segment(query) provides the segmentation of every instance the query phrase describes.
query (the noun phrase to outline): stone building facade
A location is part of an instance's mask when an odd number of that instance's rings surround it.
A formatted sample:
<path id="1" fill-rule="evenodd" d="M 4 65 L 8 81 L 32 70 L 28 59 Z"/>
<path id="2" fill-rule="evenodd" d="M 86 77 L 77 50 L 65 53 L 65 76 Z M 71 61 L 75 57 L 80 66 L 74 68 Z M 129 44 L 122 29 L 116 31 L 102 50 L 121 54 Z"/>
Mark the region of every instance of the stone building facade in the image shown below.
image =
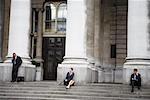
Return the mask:
<path id="1" fill-rule="evenodd" d="M 12 53 L 15 52 L 23 58 L 23 63 L 20 69 L 19 74 L 24 76 L 26 81 L 30 81 L 53 80 L 62 81 L 70 67 L 73 67 L 75 72 L 75 79 L 77 83 L 98 82 L 104 82 L 127 83 L 129 82 L 129 78 L 131 73 L 134 68 L 138 68 L 140 73 L 142 74 L 142 79 L 143 84 L 148 84 L 150 81 L 150 65 L 149 61 L 150 57 L 149 44 L 149 0 L 19 0 L 5 0 L 4 2 L 0 1 L 0 45 L 0 61 L 3 63 L 0 63 L 0 81 L 10 81 L 11 77 L 11 59 Z"/>

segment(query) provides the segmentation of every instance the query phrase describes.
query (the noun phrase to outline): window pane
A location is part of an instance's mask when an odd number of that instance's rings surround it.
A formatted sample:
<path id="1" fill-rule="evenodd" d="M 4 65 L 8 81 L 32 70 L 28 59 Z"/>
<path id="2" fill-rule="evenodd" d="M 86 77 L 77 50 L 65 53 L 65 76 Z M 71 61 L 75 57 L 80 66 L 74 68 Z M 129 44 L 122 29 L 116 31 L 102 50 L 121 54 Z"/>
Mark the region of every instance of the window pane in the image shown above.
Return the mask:
<path id="1" fill-rule="evenodd" d="M 50 6 L 46 6 L 46 20 L 51 20 L 51 7 Z"/>
<path id="2" fill-rule="evenodd" d="M 116 45 L 111 45 L 111 58 L 116 58 Z"/>
<path id="3" fill-rule="evenodd" d="M 66 23 L 67 9 L 67 5 L 64 3 L 63 3 L 59 5 L 58 12 L 58 20 L 57 18 L 58 21 L 57 30 L 63 32 L 67 31 L 66 30 Z"/>
<path id="4" fill-rule="evenodd" d="M 66 30 L 66 21 L 61 21 L 63 22 L 59 21 L 58 20 L 58 24 L 57 27 L 58 31 L 65 32 Z"/>
<path id="5" fill-rule="evenodd" d="M 38 30 L 38 12 L 36 10 L 32 9 L 32 33 L 39 31 Z"/>
<path id="6" fill-rule="evenodd" d="M 54 5 L 53 4 L 49 4 L 51 5 L 46 6 L 46 20 L 52 20 L 56 19 L 56 9 Z"/>
<path id="7" fill-rule="evenodd" d="M 62 19 L 62 18 L 66 19 L 67 13 L 67 5 L 64 3 L 63 3 L 59 5 L 58 14 L 58 18 Z"/>
<path id="8" fill-rule="evenodd" d="M 49 31 L 51 31 L 55 29 L 55 25 L 56 13 L 56 9 L 54 5 L 52 4 L 50 4 L 46 6 L 46 16 L 45 20 L 46 18 L 45 23 L 45 29 Z"/>

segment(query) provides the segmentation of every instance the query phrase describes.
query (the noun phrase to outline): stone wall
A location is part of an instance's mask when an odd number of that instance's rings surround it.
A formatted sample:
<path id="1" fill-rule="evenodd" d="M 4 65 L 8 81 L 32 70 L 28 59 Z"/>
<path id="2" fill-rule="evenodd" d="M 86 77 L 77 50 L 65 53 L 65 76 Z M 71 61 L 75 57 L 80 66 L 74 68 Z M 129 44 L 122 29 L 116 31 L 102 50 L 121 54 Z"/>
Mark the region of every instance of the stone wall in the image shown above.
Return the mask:
<path id="1" fill-rule="evenodd" d="M 122 82 L 122 71 L 123 65 L 125 61 L 125 59 L 127 55 L 127 0 L 115 0 L 110 2 L 109 0 L 105 0 L 107 1 L 103 2 L 104 8 L 104 40 L 103 53 L 104 51 L 103 60 L 104 78 L 104 82 Z M 111 58 L 111 45 L 116 45 L 116 58 Z"/>
<path id="2" fill-rule="evenodd" d="M 113 19 L 112 17 L 111 30 L 111 34 L 110 38 L 112 42 L 112 44 L 116 44 L 116 67 L 122 67 L 122 66 L 124 63 L 127 53 L 127 45 L 126 47 L 127 41 L 127 7 L 126 5 L 122 5 L 116 4 L 118 5 L 114 5 L 116 6 L 112 8 L 112 15 Z"/>

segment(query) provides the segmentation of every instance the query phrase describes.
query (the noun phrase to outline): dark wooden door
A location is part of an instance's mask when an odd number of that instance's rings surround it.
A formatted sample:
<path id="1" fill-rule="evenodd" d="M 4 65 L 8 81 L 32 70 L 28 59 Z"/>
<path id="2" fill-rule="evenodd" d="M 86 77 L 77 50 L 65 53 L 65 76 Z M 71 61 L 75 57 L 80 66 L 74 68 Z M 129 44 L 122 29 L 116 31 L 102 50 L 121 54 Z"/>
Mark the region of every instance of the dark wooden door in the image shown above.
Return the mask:
<path id="1" fill-rule="evenodd" d="M 57 76 L 57 68 L 58 64 L 62 62 L 63 60 L 63 58 L 65 54 L 65 38 L 63 37 L 53 37 L 47 38 L 49 37 L 44 37 L 43 40 L 43 51 L 44 67 L 44 74 L 43 79 L 46 80 L 56 80 Z"/>

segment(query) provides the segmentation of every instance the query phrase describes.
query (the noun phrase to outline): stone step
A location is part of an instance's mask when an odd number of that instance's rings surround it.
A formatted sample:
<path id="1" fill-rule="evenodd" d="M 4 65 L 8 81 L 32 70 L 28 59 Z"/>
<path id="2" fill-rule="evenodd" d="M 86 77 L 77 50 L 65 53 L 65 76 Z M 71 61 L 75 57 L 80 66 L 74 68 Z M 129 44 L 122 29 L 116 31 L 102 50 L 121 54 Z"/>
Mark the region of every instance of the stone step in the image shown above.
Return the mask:
<path id="1" fill-rule="evenodd" d="M 12 93 L 13 94 L 7 95 L 5 95 L 5 97 L 9 98 L 14 97 L 18 97 L 31 98 L 29 97 L 34 98 L 41 99 L 41 98 L 45 99 L 43 98 L 62 98 L 66 99 L 64 98 L 69 99 L 77 99 L 92 100 L 103 100 L 101 99 L 110 100 L 118 100 L 118 99 L 122 100 L 126 99 L 124 100 L 138 100 L 136 99 L 141 100 L 149 100 L 149 98 L 143 97 L 138 96 L 140 97 L 123 96 L 117 96 L 113 95 L 112 97 L 112 95 L 100 96 L 92 96 L 88 95 L 90 96 L 85 95 L 87 96 L 83 95 L 82 96 L 76 95 L 68 95 L 64 94 L 66 95 L 62 94 L 64 95 L 60 94 L 56 95 L 58 94 L 46 94 L 42 95 L 44 94 L 40 95 L 41 94 L 35 95 L 30 94 L 32 95 L 27 94 L 29 95 L 23 94 L 22 95 L 20 94 L 16 95 Z M 3 97 L 4 98 L 4 95 L 0 95 L 0 97 Z"/>
<path id="2" fill-rule="evenodd" d="M 48 100 L 46 99 L 51 100 L 150 100 L 150 87 L 148 86 L 143 86 L 141 91 L 135 89 L 135 92 L 133 93 L 130 92 L 131 88 L 129 85 L 117 84 L 104 84 L 106 83 L 100 84 L 92 84 L 78 85 L 74 86 L 70 89 L 65 89 L 65 86 L 61 85 L 57 85 L 59 84 L 56 82 L 26 82 L 12 83 L 8 82 L 4 83 L 0 82 L 0 100 Z"/>
<path id="3" fill-rule="evenodd" d="M 10 86 L 0 86 L 0 90 L 46 90 L 44 91 L 49 90 L 54 90 L 52 91 L 57 90 L 62 91 L 66 90 L 65 87 L 66 86 L 43 86 L 45 87 L 41 86 L 24 86 L 12 85 Z M 76 90 L 80 91 L 84 91 L 82 90 L 87 91 L 88 91 L 92 90 L 96 92 L 108 90 L 111 91 L 119 90 L 120 91 L 130 91 L 131 89 L 131 87 L 114 87 L 116 88 L 112 87 L 103 87 L 99 86 L 101 87 L 93 86 L 73 86 L 71 90 L 78 91 Z M 150 89 L 148 88 L 141 88 L 141 92 L 150 92 Z"/>
<path id="4" fill-rule="evenodd" d="M 37 87 L 33 86 L 35 87 L 29 86 L 19 86 L 19 87 L 15 85 L 15 86 L 13 85 L 11 86 L 0 86 L 0 90 L 29 90 L 27 91 L 31 90 L 29 91 L 33 90 L 46 91 L 50 90 L 54 91 L 57 90 L 62 91 L 66 90 L 65 87 L 66 86 L 48 86 L 44 87 L 36 86 Z M 85 91 L 90 91 L 92 90 L 94 92 L 99 92 L 103 91 L 102 92 L 106 91 L 110 90 L 108 91 L 113 91 L 117 90 L 121 92 L 122 91 L 126 91 L 124 92 L 132 90 L 131 89 L 131 87 L 127 88 L 122 87 L 124 88 L 119 87 L 121 88 L 115 87 L 117 88 L 109 87 L 101 87 L 87 86 L 74 86 L 70 88 L 73 88 L 69 90 L 72 91 L 82 91 L 80 92 Z M 146 88 L 142 89 L 144 88 L 141 88 L 141 92 L 150 92 L 150 89 Z M 135 89 L 137 89 L 136 87 Z"/>
<path id="5" fill-rule="evenodd" d="M 113 97 L 100 97 L 96 99 L 94 98 L 95 99 L 91 98 L 82 98 L 78 99 L 64 98 L 53 98 L 39 97 L 34 97 L 30 96 L 32 97 L 20 96 L 21 97 L 17 96 L 18 97 L 14 96 L 6 96 L 8 97 L 4 96 L 0 96 L 1 99 L 0 100 L 150 100 L 148 99 L 143 99 L 135 98 L 137 99 L 133 98 L 122 98 L 118 97 L 120 98 L 116 97 L 111 98 Z"/>
<path id="6" fill-rule="evenodd" d="M 24 85 L 46 85 L 44 84 L 54 85 L 63 84 L 63 82 L 49 81 L 39 81 L 37 82 L 12 82 L 14 83 L 10 82 L 0 82 L 0 85 L 4 85 L 13 84 L 19 84 L 17 83 Z M 105 86 L 122 86 L 122 84 L 110 83 L 85 83 L 87 84 L 82 84 L 84 86 L 89 85 L 93 85 L 96 86 L 94 85 L 102 86 L 100 85 Z M 78 86 L 81 85 L 81 84 L 76 83 Z M 126 85 L 125 85 L 123 86 L 128 86 Z"/>
<path id="7" fill-rule="evenodd" d="M 63 86 L 29 86 L 17 85 L 13 85 L 13 84 L 9 86 L 0 86 L 0 90 L 3 90 L 1 89 L 6 90 L 10 90 L 8 89 L 15 90 L 24 90 L 22 89 L 29 90 L 46 90 L 44 91 L 49 90 L 57 90 L 61 91 L 65 90 L 65 87 Z M 82 91 L 82 90 L 86 91 L 95 90 L 95 92 L 98 92 L 100 90 L 101 91 L 108 90 L 111 91 L 109 90 L 113 91 L 117 89 L 117 90 L 124 91 L 130 91 L 131 87 L 114 87 L 116 88 L 112 87 L 106 87 L 98 86 L 100 87 L 94 86 L 75 86 L 73 87 L 72 87 L 74 91 L 79 90 L 77 91 Z M 145 92 L 149 92 L 150 90 L 149 88 L 146 88 L 142 89 L 144 88 L 140 89 Z"/>
<path id="8" fill-rule="evenodd" d="M 16 96 L 21 95 L 25 95 L 25 94 L 29 96 L 32 95 L 33 97 L 33 95 L 37 96 L 37 95 L 39 96 L 44 95 L 46 96 L 50 94 L 61 95 L 59 94 L 64 95 L 76 95 L 81 96 L 79 95 L 90 96 L 117 96 L 122 97 L 126 96 L 129 97 L 127 96 L 138 97 L 148 98 L 150 97 L 150 93 L 149 92 L 145 93 L 138 91 L 134 94 L 134 95 L 130 93 L 130 92 L 129 90 L 126 94 L 126 92 L 114 91 L 106 91 L 102 92 L 104 91 L 99 92 L 95 92 L 87 91 L 83 92 L 79 91 L 69 91 L 72 90 L 71 88 L 70 90 L 62 91 L 50 91 L 52 90 L 46 91 L 40 91 L 34 90 L 36 91 L 21 90 L 22 91 L 18 90 L 0 90 L 0 95 L 18 95 Z"/>
<path id="9" fill-rule="evenodd" d="M 81 99 L 77 99 L 63 98 L 53 98 L 39 97 L 34 97 L 30 96 L 32 97 L 20 96 L 15 97 L 17 96 L 0 96 L 0 100 L 79 100 Z"/>
<path id="10" fill-rule="evenodd" d="M 25 86 L 30 87 L 30 86 L 35 87 L 39 86 L 40 87 L 46 87 L 49 86 L 47 87 L 54 86 L 62 86 L 64 85 L 59 85 L 59 83 L 57 82 L 22 82 L 16 83 L 18 82 L 13 83 L 9 82 L 3 83 L 0 82 L 0 86 L 15 86 L 19 87 L 22 86 L 20 87 L 24 86 L 25 88 Z M 99 84 L 95 83 L 97 84 L 86 84 L 82 85 L 78 84 L 74 84 L 78 86 L 78 87 L 82 86 L 83 87 L 88 87 L 86 86 L 90 87 L 94 87 L 92 86 L 97 87 L 114 87 L 112 88 L 116 87 L 114 88 L 120 88 L 118 87 L 123 88 L 130 88 L 130 86 L 129 85 L 117 84 L 105 84 L 99 83 L 101 84 L 97 83 Z M 142 88 L 150 89 L 150 87 L 148 86 L 144 86 L 146 85 L 142 86 Z"/>
<path id="11" fill-rule="evenodd" d="M 45 93 L 52 94 L 78 94 L 81 95 L 79 94 L 83 95 L 81 94 L 95 95 L 110 94 L 116 94 L 123 95 L 121 94 L 128 95 L 134 95 L 129 91 L 119 91 L 117 90 L 114 92 L 115 91 L 101 90 L 98 91 L 90 90 L 87 91 L 83 89 L 83 91 L 74 90 L 70 89 L 71 90 L 61 90 L 63 91 L 57 90 L 45 90 L 47 91 L 43 90 L 29 90 L 31 91 L 25 90 L 0 90 L 0 93 L 27 93 L 32 94 L 30 93 L 35 94 L 47 94 Z M 135 96 L 137 94 L 142 96 L 149 95 L 150 95 L 150 92 L 149 91 L 147 92 L 144 91 L 144 92 L 136 90 L 135 91 Z"/>

